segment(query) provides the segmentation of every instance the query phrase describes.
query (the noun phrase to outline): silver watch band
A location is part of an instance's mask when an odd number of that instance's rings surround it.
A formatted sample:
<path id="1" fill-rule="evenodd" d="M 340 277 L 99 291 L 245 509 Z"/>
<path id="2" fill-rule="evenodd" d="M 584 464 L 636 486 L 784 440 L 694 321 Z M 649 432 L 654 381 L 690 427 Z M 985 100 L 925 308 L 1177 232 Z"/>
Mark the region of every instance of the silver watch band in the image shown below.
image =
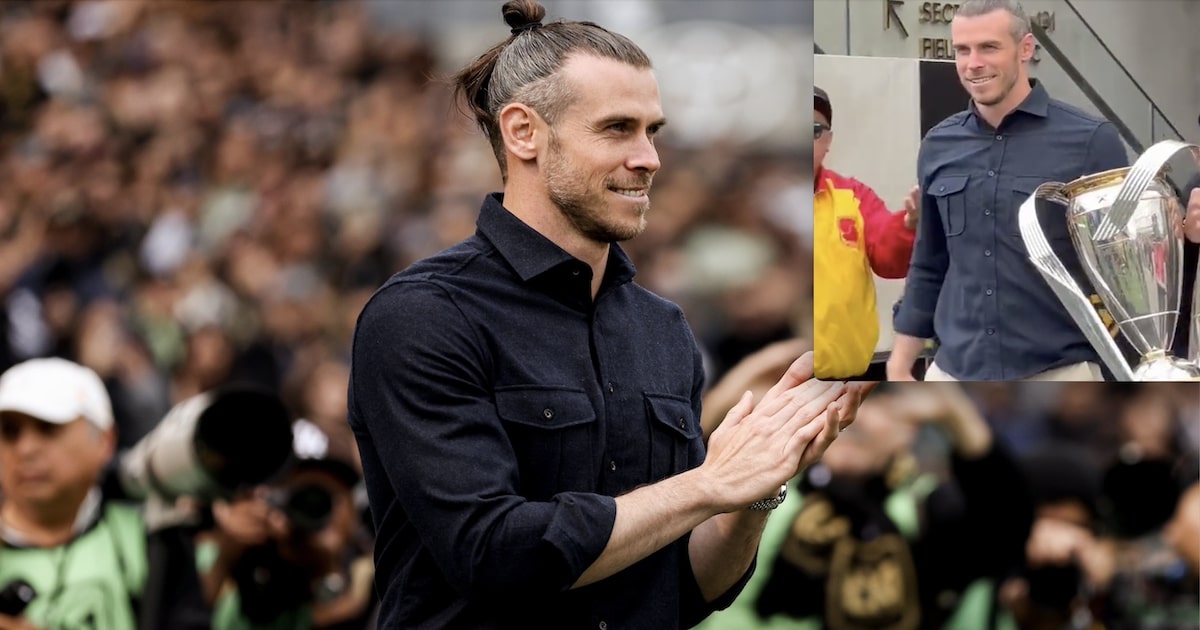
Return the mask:
<path id="1" fill-rule="evenodd" d="M 768 499 L 759 500 L 751 504 L 747 509 L 764 511 L 769 510 L 773 510 L 783 503 L 787 495 L 787 485 L 783 484 L 780 488 L 779 494 L 775 497 Z"/>

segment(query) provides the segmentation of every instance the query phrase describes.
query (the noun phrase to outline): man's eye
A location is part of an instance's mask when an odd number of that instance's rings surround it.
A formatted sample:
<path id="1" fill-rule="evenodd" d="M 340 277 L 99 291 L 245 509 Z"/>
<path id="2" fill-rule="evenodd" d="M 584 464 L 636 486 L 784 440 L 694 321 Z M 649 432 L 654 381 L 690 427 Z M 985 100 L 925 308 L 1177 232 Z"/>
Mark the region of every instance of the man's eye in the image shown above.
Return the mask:
<path id="1" fill-rule="evenodd" d="M 619 132 L 625 132 L 627 129 L 627 123 L 615 123 L 608 126 L 608 129 Z"/>

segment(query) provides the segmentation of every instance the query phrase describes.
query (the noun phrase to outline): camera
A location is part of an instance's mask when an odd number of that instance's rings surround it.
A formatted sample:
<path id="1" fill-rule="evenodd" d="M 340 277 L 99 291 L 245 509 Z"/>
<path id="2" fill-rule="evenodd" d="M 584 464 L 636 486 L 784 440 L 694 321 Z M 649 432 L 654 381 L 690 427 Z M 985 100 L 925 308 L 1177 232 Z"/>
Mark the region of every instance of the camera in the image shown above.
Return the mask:
<path id="1" fill-rule="evenodd" d="M 0 614 L 15 617 L 21 615 L 37 595 L 36 591 L 27 581 L 20 579 L 16 579 L 6 585 L 0 592 Z"/>
<path id="2" fill-rule="evenodd" d="M 292 488 L 280 488 L 271 492 L 268 501 L 272 506 L 284 513 L 288 520 L 299 532 L 314 533 L 324 528 L 329 522 L 333 507 L 333 496 L 328 490 L 318 484 L 306 484 Z"/>

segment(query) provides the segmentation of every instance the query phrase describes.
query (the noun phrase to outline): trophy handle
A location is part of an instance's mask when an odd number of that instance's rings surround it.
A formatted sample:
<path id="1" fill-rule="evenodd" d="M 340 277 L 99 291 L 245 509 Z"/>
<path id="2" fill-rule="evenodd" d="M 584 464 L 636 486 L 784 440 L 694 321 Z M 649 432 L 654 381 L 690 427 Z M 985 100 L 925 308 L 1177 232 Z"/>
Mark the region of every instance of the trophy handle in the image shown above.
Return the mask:
<path id="1" fill-rule="evenodd" d="M 1119 381 L 1134 381 L 1133 372 L 1090 301 L 1079 288 L 1048 242 L 1039 222 L 1036 203 L 1039 198 L 1070 205 L 1064 193 L 1065 184 L 1054 182 L 1041 184 L 1021 205 L 1018 214 L 1020 231 L 1031 261 L 1046 281 L 1114 376 Z"/>
<path id="2" fill-rule="evenodd" d="M 1115 200 L 1094 235 L 1097 240 L 1108 240 L 1125 229 L 1142 196 L 1169 160 L 1182 150 L 1189 149 L 1200 167 L 1200 146 L 1173 140 L 1164 140 L 1153 145 L 1142 154 L 1131 167 L 1119 190 Z"/>

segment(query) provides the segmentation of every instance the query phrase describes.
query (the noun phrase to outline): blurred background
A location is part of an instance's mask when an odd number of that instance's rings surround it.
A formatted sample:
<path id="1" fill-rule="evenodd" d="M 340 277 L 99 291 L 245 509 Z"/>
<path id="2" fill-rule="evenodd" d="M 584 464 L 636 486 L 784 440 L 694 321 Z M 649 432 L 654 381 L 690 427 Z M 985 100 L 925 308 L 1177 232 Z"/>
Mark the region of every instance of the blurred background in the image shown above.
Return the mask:
<path id="1" fill-rule="evenodd" d="M 105 378 L 114 400 L 121 444 L 128 447 L 155 425 L 172 403 L 231 380 L 258 382 L 283 393 L 297 415 L 311 420 L 354 451 L 344 419 L 349 337 L 363 301 L 392 273 L 473 233 L 482 195 L 500 187 L 497 165 L 482 134 L 456 107 L 444 78 L 508 34 L 496 0 L 262 2 L 45 1 L 0 3 L 0 271 L 0 370 L 29 357 L 59 355 L 86 364 Z M 799 106 L 811 80 L 811 3 L 775 0 L 736 3 L 702 0 L 547 1 L 548 18 L 590 19 L 624 33 L 646 48 L 655 61 L 670 126 L 660 140 L 662 163 L 647 232 L 627 245 L 642 284 L 682 305 L 704 348 L 711 379 L 763 344 L 805 332 L 810 315 L 810 256 L 801 236 L 810 217 L 807 144 L 801 143 L 807 108 Z"/>

